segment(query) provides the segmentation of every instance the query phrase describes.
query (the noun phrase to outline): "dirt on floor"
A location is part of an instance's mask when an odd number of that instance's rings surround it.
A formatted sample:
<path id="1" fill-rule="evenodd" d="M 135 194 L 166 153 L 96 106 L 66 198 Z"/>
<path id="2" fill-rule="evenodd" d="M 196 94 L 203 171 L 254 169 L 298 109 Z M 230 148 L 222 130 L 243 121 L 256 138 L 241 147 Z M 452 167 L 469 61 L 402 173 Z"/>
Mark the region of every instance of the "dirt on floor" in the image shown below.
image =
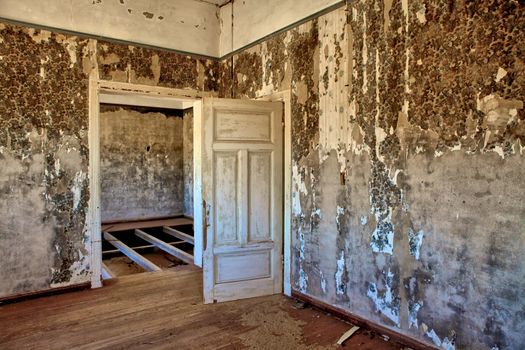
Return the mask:
<path id="1" fill-rule="evenodd" d="M 339 337 L 354 326 L 322 311 L 287 298 L 275 298 L 263 304 L 257 304 L 241 316 L 242 325 L 251 329 L 238 335 L 242 342 L 248 349 L 308 349 L 312 350 L 343 349 L 378 350 L 395 350 L 404 349 L 401 345 L 394 343 L 383 337 L 365 329 L 360 329 L 341 346 L 336 343 Z"/>
<path id="2" fill-rule="evenodd" d="M 145 270 L 126 256 L 120 256 L 111 258 L 108 259 L 104 259 L 104 262 L 109 269 L 117 276 L 123 276 L 135 274 L 145 272 Z M 168 269 L 173 268 L 180 265 L 187 265 L 181 261 L 166 253 L 161 251 L 142 254 L 141 255 L 162 269 Z"/>

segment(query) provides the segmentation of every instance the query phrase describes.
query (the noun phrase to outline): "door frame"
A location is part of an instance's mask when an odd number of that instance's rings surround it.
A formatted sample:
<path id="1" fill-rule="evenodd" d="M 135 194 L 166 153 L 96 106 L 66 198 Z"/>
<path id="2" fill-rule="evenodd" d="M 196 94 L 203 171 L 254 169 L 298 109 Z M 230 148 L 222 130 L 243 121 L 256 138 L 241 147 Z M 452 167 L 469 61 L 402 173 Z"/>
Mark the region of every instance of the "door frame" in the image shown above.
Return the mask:
<path id="1" fill-rule="evenodd" d="M 291 219 L 292 207 L 292 154 L 291 150 L 292 146 L 292 129 L 291 90 L 285 90 L 257 97 L 257 100 L 276 102 L 278 101 L 283 102 L 283 128 L 283 168 L 284 172 L 283 185 L 283 209 L 284 213 L 283 218 L 283 292 L 286 296 L 292 297 L 292 271 L 291 267 L 292 261 L 292 223 Z"/>
<path id="2" fill-rule="evenodd" d="M 200 197 L 201 188 L 200 160 L 201 140 L 201 98 L 206 97 L 217 97 L 217 92 L 208 92 L 191 89 L 179 89 L 120 82 L 102 80 L 95 78 L 89 78 L 89 117 L 88 136 L 89 158 L 89 183 L 90 195 L 86 219 L 89 242 L 88 243 L 91 271 L 91 288 L 97 288 L 102 287 L 101 273 L 102 269 L 101 209 L 100 158 L 100 103 L 120 102 L 124 98 L 132 97 L 140 101 L 141 105 L 161 106 L 168 107 L 176 103 L 192 104 L 194 113 L 194 226 L 195 230 L 194 263 L 198 266 L 202 266 L 202 210 L 201 205 L 195 205 Z"/>
<path id="3" fill-rule="evenodd" d="M 97 288 L 102 287 L 101 275 L 102 251 L 100 194 L 100 145 L 99 108 L 101 95 L 149 97 L 153 97 L 158 100 L 171 100 L 175 99 L 193 102 L 194 120 L 194 222 L 195 246 L 194 257 L 196 266 L 202 266 L 203 238 L 203 223 L 204 215 L 202 205 L 202 175 L 201 171 L 202 131 L 202 97 L 218 97 L 217 92 L 207 92 L 190 89 L 179 89 L 128 83 L 103 80 L 95 78 L 89 78 L 89 117 L 88 136 L 89 158 L 89 180 L 90 196 L 87 217 L 87 229 L 89 240 L 89 245 L 91 268 L 91 288 Z M 284 103 L 284 136 L 283 149 L 284 154 L 283 167 L 284 171 L 283 192 L 284 204 L 283 229 L 283 293 L 288 296 L 292 296 L 291 275 L 292 252 L 291 221 L 292 203 L 291 118 L 291 90 L 285 90 L 255 98 L 259 100 L 272 101 L 280 101 Z"/>

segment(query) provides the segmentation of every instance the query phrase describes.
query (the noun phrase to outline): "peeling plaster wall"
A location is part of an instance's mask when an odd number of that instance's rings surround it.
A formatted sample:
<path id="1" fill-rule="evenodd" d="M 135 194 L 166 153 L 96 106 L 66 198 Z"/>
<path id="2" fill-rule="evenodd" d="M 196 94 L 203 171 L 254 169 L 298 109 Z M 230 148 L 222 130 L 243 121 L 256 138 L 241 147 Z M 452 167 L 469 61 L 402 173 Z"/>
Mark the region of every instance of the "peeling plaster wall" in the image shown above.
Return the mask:
<path id="1" fill-rule="evenodd" d="M 6 19 L 77 32 L 171 49 L 214 57 L 219 57 L 219 6 L 203 1 L 193 0 L 59 0 L 0 0 L 0 17 Z"/>
<path id="2" fill-rule="evenodd" d="M 168 110 L 107 105 L 101 105 L 100 120 L 101 217 L 102 222 L 136 220 L 177 215 L 182 215 L 185 207 L 185 191 L 186 181 L 183 166 L 183 145 L 191 147 L 191 140 L 183 142 L 186 137 L 183 128 L 182 110 Z"/>
<path id="3" fill-rule="evenodd" d="M 85 282 L 90 280 L 90 246 L 86 223 L 87 206 L 90 197 L 88 171 L 88 76 L 118 81 L 211 91 L 218 89 L 215 75 L 218 68 L 217 62 L 180 55 L 170 52 L 121 45 L 4 24 L 0 23 L 0 128 L 0 217 L 0 281 L 0 297 Z"/>
<path id="4" fill-rule="evenodd" d="M 525 4 L 514 0 L 459 1 L 411 0 L 361 0 L 274 37 L 221 63 L 218 79 L 220 92 L 224 97 L 251 98 L 292 89 L 293 289 L 443 349 L 525 349 L 525 204 L 523 200 L 525 185 L 525 64 Z"/>
<path id="5" fill-rule="evenodd" d="M 87 281 L 90 269 L 85 217 L 89 194 L 87 174 L 87 79 L 90 73 L 104 79 L 144 84 L 217 91 L 224 97 L 252 98 L 283 90 L 292 89 L 293 288 L 415 338 L 448 349 L 517 349 L 525 347 L 522 335 L 525 324 L 525 205 L 522 199 L 525 186 L 524 165 L 525 126 L 524 5 L 516 0 L 477 1 L 361 0 L 275 37 L 220 63 L 155 50 L 109 43 L 0 24 L 0 158 L 1 217 L 0 232 L 1 296 Z"/>
<path id="6" fill-rule="evenodd" d="M 193 190 L 194 165 L 193 158 L 193 108 L 184 110 L 183 115 L 183 174 L 184 184 L 183 195 L 184 199 L 183 212 L 184 215 L 193 218 L 194 214 L 193 208 L 194 210 L 193 201 L 194 201 Z"/>

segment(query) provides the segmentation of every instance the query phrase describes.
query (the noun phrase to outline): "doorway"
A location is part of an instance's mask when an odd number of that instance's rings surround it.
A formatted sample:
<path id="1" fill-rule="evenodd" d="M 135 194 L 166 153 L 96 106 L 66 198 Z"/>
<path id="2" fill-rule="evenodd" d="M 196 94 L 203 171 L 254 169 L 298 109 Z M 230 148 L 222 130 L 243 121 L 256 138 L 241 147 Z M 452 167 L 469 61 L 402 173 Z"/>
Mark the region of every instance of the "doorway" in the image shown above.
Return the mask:
<path id="1" fill-rule="evenodd" d="M 118 104 L 111 99 L 103 95 L 99 109 L 100 141 L 100 165 L 102 240 L 102 274 L 103 280 L 148 271 L 175 270 L 193 263 L 194 238 L 193 225 L 193 105 L 173 101 L 172 106 L 166 107 L 151 106 L 154 102 L 149 101 L 149 106 L 137 106 L 134 98 L 124 101 L 121 97 Z"/>
<path id="2" fill-rule="evenodd" d="M 290 289 L 290 255 L 291 244 L 289 223 L 291 198 L 290 187 L 291 174 L 290 149 L 290 100 L 279 96 L 270 96 L 264 99 L 272 102 L 210 98 L 213 93 L 90 80 L 90 119 L 89 136 L 90 158 L 90 183 L 91 193 L 89 211 L 93 288 L 101 287 L 103 235 L 120 253 L 126 249 L 111 232 L 102 233 L 100 166 L 100 103 L 174 109 L 173 104 L 192 106 L 194 115 L 193 140 L 194 236 L 193 261 L 195 265 L 203 267 L 204 293 L 209 302 L 235 299 L 283 292 L 283 276 L 285 295 Z M 157 248 L 173 247 L 162 250 L 176 257 L 177 252 L 170 243 L 155 236 L 155 231 L 133 227 L 133 235 L 148 242 Z M 215 176 L 227 173 L 231 175 L 231 179 Z M 235 166 L 237 170 L 225 172 L 229 165 Z M 171 226 L 163 224 L 159 226 L 162 231 Z M 143 262 L 145 269 L 156 269 Z M 239 289 L 241 293 L 230 293 Z M 235 223 L 230 225 L 233 218 Z"/>
<path id="3" fill-rule="evenodd" d="M 200 99 L 210 94 L 189 90 L 183 90 L 95 80 L 90 80 L 90 114 L 89 136 L 90 158 L 90 184 L 91 192 L 88 218 L 91 243 L 92 283 L 93 288 L 102 286 L 101 278 L 110 278 L 135 272 L 156 271 L 182 264 L 202 265 L 202 225 L 194 221 L 194 203 L 199 197 L 193 198 L 195 173 L 196 169 L 193 165 L 193 118 L 200 113 Z M 197 209 L 197 217 L 201 216 Z"/>

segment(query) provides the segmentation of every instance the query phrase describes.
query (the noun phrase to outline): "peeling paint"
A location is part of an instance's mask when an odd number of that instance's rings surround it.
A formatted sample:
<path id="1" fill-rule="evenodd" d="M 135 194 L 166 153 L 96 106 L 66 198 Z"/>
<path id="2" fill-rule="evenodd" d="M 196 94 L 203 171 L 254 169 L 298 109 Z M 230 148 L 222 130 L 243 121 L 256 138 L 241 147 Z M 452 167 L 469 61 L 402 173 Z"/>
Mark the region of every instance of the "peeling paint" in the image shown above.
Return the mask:
<path id="1" fill-rule="evenodd" d="M 495 78 L 495 82 L 499 82 L 501 80 L 507 75 L 507 71 L 504 69 L 500 67 L 499 67 Z"/>
<path id="2" fill-rule="evenodd" d="M 375 229 L 372 234 L 370 246 L 371 246 L 373 251 L 377 253 L 382 253 L 393 254 L 394 234 L 394 227 L 390 219 L 381 219 L 377 224 Z"/>
<path id="3" fill-rule="evenodd" d="M 326 294 L 327 292 L 327 282 L 322 271 L 320 271 L 320 286 L 322 291 Z"/>
<path id="4" fill-rule="evenodd" d="M 392 287 L 394 275 L 389 269 L 385 277 L 385 290 L 382 292 L 379 291 L 375 283 L 369 283 L 367 295 L 374 303 L 377 312 L 379 312 L 390 320 L 398 327 L 400 327 L 400 319 L 399 315 L 400 309 L 400 299 L 393 295 Z"/>
<path id="5" fill-rule="evenodd" d="M 71 189 L 71 191 L 73 195 L 73 210 L 75 211 L 79 209 L 81 198 L 82 191 L 85 185 L 85 182 L 87 178 L 87 174 L 81 171 L 80 171 L 75 174 L 73 181 L 73 186 Z"/>
<path id="6" fill-rule="evenodd" d="M 420 259 L 420 250 L 422 243 L 424 235 L 424 231 L 420 230 L 416 232 L 415 233 L 411 227 L 408 231 L 408 235 L 410 250 L 410 254 L 415 257 L 416 261 Z"/>
<path id="7" fill-rule="evenodd" d="M 154 14 L 150 12 L 145 11 L 144 13 L 143 11 L 143 16 L 147 19 L 152 19 L 154 16 Z"/>
<path id="8" fill-rule="evenodd" d="M 433 329 L 429 329 L 425 334 L 432 340 L 434 344 L 440 347 L 445 350 L 455 350 L 455 348 L 454 341 L 449 340 L 446 336 L 442 341 Z"/>
<path id="9" fill-rule="evenodd" d="M 417 314 L 422 305 L 420 302 L 417 302 L 409 301 L 409 313 L 408 318 L 409 324 L 409 328 L 415 327 L 417 330 L 418 326 Z"/>
<path id="10" fill-rule="evenodd" d="M 426 22 L 426 18 L 425 13 L 426 15 L 426 9 L 425 4 L 422 4 L 420 9 L 416 12 L 416 16 L 420 24 L 425 24 Z"/>
<path id="11" fill-rule="evenodd" d="M 340 295 L 344 295 L 346 292 L 346 287 L 347 289 L 346 283 L 344 283 L 343 279 L 345 268 L 345 261 L 344 252 L 340 252 L 339 258 L 337 260 L 337 269 L 335 274 L 336 286 L 336 294 Z"/>
<path id="12" fill-rule="evenodd" d="M 299 277 L 299 289 L 302 293 L 306 293 L 307 292 L 308 284 L 308 276 L 303 268 L 303 264 L 302 263 L 300 264 Z M 305 255 L 305 244 L 304 235 L 301 231 L 299 234 L 300 249 L 299 247 L 299 259 L 301 262 L 304 261 L 306 256 Z"/>

